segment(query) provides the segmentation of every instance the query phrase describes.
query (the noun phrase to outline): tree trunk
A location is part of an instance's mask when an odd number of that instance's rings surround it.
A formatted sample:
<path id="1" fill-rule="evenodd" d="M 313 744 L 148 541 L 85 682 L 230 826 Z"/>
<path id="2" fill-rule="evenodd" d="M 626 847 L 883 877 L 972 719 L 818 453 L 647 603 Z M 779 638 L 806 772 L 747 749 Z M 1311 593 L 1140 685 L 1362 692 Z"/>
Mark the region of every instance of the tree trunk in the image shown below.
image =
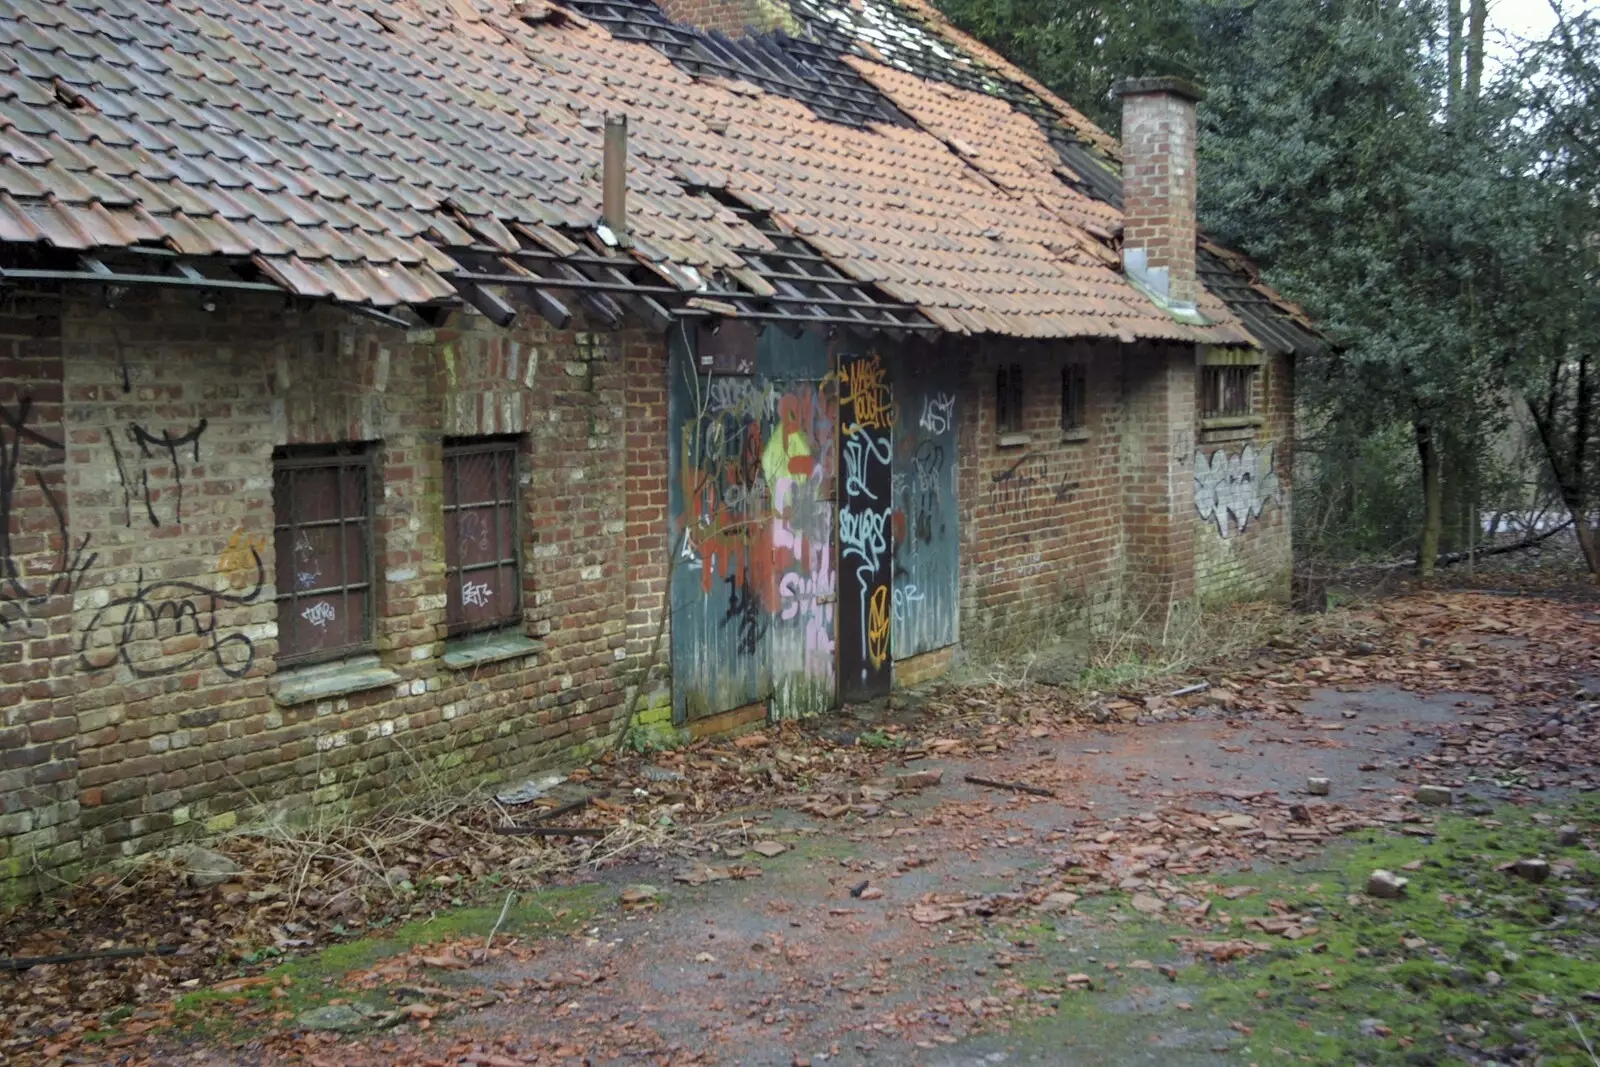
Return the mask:
<path id="1" fill-rule="evenodd" d="M 1448 118 L 1454 118 L 1459 103 L 1462 81 L 1463 20 L 1460 0 L 1448 0 L 1446 12 L 1448 36 L 1447 50 L 1448 71 L 1446 93 L 1446 114 Z"/>
<path id="2" fill-rule="evenodd" d="M 1588 444 L 1595 413 L 1597 385 L 1591 364 L 1592 356 L 1585 350 L 1578 362 L 1578 376 L 1575 402 L 1571 473 L 1573 496 L 1568 502 L 1578 540 L 1591 574 L 1600 576 L 1600 540 L 1591 521 L 1589 491 L 1591 477 L 1588 465 Z"/>
<path id="3" fill-rule="evenodd" d="M 1417 563 L 1418 580 L 1427 581 L 1433 573 L 1438 554 L 1442 519 L 1442 484 L 1440 468 L 1440 457 L 1433 428 L 1425 422 L 1414 422 L 1414 431 L 1422 473 L 1422 484 L 1424 500 L 1424 514 Z"/>
<path id="4" fill-rule="evenodd" d="M 1484 56 L 1484 38 L 1487 13 L 1487 0 L 1471 0 L 1466 45 L 1466 63 L 1464 100 L 1466 109 L 1471 110 L 1478 101 L 1481 90 Z"/>
<path id="5" fill-rule="evenodd" d="M 1569 455 L 1564 456 L 1560 432 L 1556 424 L 1564 381 L 1559 364 L 1553 370 L 1543 411 L 1530 397 L 1527 404 L 1555 479 L 1562 501 L 1572 520 L 1576 537 L 1590 573 L 1600 576 L 1600 539 L 1590 521 L 1590 505 L 1588 497 L 1588 439 L 1594 419 L 1597 390 L 1589 353 L 1584 353 L 1578 361 Z"/>

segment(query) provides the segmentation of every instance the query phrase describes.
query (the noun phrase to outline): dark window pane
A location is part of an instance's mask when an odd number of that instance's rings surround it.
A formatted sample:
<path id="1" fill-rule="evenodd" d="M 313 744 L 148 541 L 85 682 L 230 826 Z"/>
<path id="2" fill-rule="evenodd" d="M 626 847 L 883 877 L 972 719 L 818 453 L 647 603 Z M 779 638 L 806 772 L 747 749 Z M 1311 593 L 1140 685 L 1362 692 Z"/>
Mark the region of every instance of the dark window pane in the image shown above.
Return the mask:
<path id="1" fill-rule="evenodd" d="M 331 658 L 364 648 L 370 643 L 371 553 L 367 486 L 370 475 L 370 454 L 365 451 L 288 452 L 275 458 L 274 483 L 275 545 L 280 664 Z"/>
<path id="2" fill-rule="evenodd" d="M 1086 368 L 1080 364 L 1069 364 L 1063 368 L 1062 381 L 1062 411 L 1061 424 L 1063 429 L 1078 429 L 1086 425 Z"/>
<path id="3" fill-rule="evenodd" d="M 445 556 L 448 629 L 454 634 L 493 628 L 520 622 L 520 572 L 516 496 L 516 442 L 489 439 L 446 443 L 444 455 Z"/>
<path id="4" fill-rule="evenodd" d="M 1254 413 L 1254 379 L 1256 368 L 1247 366 L 1217 366 L 1202 368 L 1201 383 L 1201 401 L 1202 417 L 1226 417 L 1250 415 Z"/>

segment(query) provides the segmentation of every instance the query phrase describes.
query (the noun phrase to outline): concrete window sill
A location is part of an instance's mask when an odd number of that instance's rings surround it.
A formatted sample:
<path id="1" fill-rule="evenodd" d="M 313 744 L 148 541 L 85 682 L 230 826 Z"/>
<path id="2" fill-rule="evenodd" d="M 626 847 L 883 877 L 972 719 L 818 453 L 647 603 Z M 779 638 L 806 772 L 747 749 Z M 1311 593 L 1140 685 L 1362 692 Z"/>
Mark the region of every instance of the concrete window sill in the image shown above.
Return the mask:
<path id="1" fill-rule="evenodd" d="M 1022 447 L 1032 444 L 1032 437 L 1030 433 L 1016 432 L 999 434 L 998 439 L 998 447 L 1003 448 Z"/>
<path id="2" fill-rule="evenodd" d="M 394 685 L 402 679 L 396 671 L 382 667 L 376 654 L 348 658 L 337 662 L 290 669 L 277 673 L 269 684 L 269 690 L 277 704 L 288 706 Z"/>
<path id="3" fill-rule="evenodd" d="M 516 630 L 478 634 L 447 640 L 442 658 L 447 667 L 458 670 L 538 653 L 544 650 L 544 644 Z"/>
<path id="4" fill-rule="evenodd" d="M 1200 419 L 1200 429 L 1205 430 L 1221 430 L 1259 427 L 1265 424 L 1265 418 L 1259 415 L 1237 416 L 1205 418 Z"/>
<path id="5" fill-rule="evenodd" d="M 1086 427 L 1062 429 L 1060 441 L 1064 443 L 1080 443 L 1087 442 L 1091 436 L 1090 430 Z"/>

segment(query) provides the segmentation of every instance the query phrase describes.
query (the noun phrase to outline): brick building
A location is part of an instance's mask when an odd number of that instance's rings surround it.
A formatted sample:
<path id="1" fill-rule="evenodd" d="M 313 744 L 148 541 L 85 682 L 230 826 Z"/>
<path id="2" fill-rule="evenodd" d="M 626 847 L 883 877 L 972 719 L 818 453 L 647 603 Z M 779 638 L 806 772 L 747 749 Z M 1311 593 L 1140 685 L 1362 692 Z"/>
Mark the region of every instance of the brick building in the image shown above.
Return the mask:
<path id="1" fill-rule="evenodd" d="M 1287 594 L 1294 357 L 1319 343 L 1303 316 L 1255 281 L 1248 262 L 1203 240 L 1194 229 L 1194 90 L 1150 80 L 1126 86 L 1126 148 L 916 0 L 649 3 L 645 0 L 322 2 L 19 0 L 0 26 L 0 816 L 0 881 L 25 892 L 72 868 L 319 805 L 358 804 L 426 769 L 476 783 L 584 757 L 626 730 L 708 732 L 826 710 L 940 673 L 957 648 L 1004 649 L 1064 626 L 1107 626 L 1130 605 Z"/>

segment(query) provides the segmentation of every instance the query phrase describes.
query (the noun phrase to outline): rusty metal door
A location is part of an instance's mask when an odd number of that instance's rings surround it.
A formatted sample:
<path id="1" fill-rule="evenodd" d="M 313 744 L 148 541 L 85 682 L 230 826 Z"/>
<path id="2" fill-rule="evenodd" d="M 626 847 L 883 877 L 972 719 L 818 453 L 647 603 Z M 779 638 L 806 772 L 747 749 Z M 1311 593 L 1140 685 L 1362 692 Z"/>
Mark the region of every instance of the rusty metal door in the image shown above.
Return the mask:
<path id="1" fill-rule="evenodd" d="M 839 388 L 839 599 L 837 609 L 839 692 L 841 699 L 861 701 L 888 693 L 891 683 L 891 599 L 893 555 L 891 534 L 893 397 L 884 361 L 875 350 L 858 353 L 839 353 Z"/>
<path id="2" fill-rule="evenodd" d="M 670 572 L 671 650 L 674 722 L 681 723 L 768 699 L 772 688 L 765 646 L 771 613 L 763 603 L 763 576 L 771 571 L 765 551 L 769 517 L 768 490 L 762 467 L 764 422 L 769 392 L 748 358 L 722 361 L 707 351 L 704 368 L 697 352 L 704 346 L 686 326 L 671 331 L 669 342 L 669 501 L 672 561 Z"/>
<path id="3" fill-rule="evenodd" d="M 774 594 L 768 632 L 768 657 L 773 684 L 770 713 L 774 721 L 824 712 L 836 705 L 834 621 L 836 596 L 835 536 L 837 400 L 825 340 L 813 330 L 795 339 L 777 329 L 766 329 L 758 344 L 758 370 L 769 384 L 772 400 L 766 421 L 763 467 L 771 509 L 768 543 Z"/>
<path id="4" fill-rule="evenodd" d="M 895 416 L 893 426 L 893 573 L 891 626 L 893 658 L 899 660 L 955 644 L 958 634 L 958 519 L 956 496 L 956 391 L 953 370 L 931 352 L 899 353 L 891 363 Z"/>

